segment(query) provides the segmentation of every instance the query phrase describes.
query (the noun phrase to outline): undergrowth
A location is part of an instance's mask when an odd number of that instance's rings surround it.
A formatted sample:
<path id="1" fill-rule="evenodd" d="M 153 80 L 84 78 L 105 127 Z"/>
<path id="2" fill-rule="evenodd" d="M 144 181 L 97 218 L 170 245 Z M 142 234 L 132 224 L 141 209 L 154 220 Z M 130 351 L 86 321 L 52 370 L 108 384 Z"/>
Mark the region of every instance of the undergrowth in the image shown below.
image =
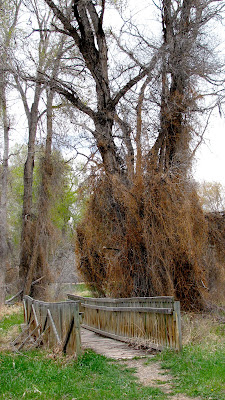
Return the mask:
<path id="1" fill-rule="evenodd" d="M 84 218 L 77 227 L 76 252 L 78 268 L 85 281 L 90 283 L 100 296 L 120 297 L 159 296 L 170 295 L 181 301 L 182 309 L 190 311 L 204 310 L 208 301 L 212 278 L 215 286 L 218 280 L 220 268 L 215 260 L 215 254 L 208 251 L 212 246 L 208 236 L 208 223 L 200 206 L 194 185 L 187 181 L 180 181 L 176 178 L 162 177 L 161 175 L 147 176 L 137 185 L 133 185 L 129 189 L 116 180 L 112 181 L 105 176 L 101 176 L 97 182 L 93 181 L 93 189 Z M 206 268 L 210 263 L 210 269 Z"/>
<path id="2" fill-rule="evenodd" d="M 21 305 L 14 305 L 16 306 L 9 307 L 5 306 L 0 309 L 0 349 L 3 348 L 7 347 L 12 338 L 16 336 L 21 331 L 20 326 L 24 321 L 23 312 L 23 310 Z"/>
<path id="3" fill-rule="evenodd" d="M 74 294 L 78 296 L 86 297 L 90 297 L 94 295 L 94 294 L 90 289 L 86 283 L 77 283 L 76 285 L 75 283 L 72 294 Z"/>

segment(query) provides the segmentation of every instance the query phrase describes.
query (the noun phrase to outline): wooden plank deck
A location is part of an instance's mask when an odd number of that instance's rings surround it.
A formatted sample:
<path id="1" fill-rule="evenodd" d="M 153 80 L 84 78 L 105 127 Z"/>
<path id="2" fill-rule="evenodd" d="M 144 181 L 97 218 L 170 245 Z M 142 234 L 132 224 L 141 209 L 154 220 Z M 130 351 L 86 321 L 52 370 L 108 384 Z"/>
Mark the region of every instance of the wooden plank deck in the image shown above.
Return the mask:
<path id="1" fill-rule="evenodd" d="M 104 337 L 89 330 L 81 328 L 81 341 L 83 349 L 91 349 L 97 353 L 113 359 L 119 360 L 132 359 L 136 357 L 145 357 L 149 356 L 149 351 L 141 350 L 133 348 L 128 343 L 124 343 L 113 339 Z"/>

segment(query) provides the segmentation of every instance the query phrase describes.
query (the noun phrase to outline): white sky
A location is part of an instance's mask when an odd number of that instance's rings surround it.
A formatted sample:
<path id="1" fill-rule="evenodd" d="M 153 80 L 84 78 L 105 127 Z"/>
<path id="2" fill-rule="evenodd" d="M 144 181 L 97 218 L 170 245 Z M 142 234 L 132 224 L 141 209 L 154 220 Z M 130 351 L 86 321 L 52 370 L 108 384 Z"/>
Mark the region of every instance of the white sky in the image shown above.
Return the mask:
<path id="1" fill-rule="evenodd" d="M 217 181 L 222 183 L 225 187 L 225 120 L 218 115 L 211 120 L 211 126 L 205 134 L 205 138 L 204 141 L 199 148 L 196 153 L 196 160 L 195 165 L 193 169 L 195 179 L 198 181 L 202 181 L 204 180 L 210 182 Z"/>

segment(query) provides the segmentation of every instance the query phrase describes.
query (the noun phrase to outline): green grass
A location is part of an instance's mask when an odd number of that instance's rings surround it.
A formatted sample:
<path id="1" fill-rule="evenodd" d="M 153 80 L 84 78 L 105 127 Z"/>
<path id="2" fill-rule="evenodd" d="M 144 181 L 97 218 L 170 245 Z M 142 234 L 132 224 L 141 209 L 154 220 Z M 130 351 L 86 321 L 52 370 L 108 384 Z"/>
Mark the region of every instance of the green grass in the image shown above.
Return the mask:
<path id="1" fill-rule="evenodd" d="M 74 286 L 75 290 L 75 294 L 83 297 L 92 297 L 92 294 L 88 286 L 84 283 L 77 283 L 75 287 Z"/>
<path id="2" fill-rule="evenodd" d="M 162 400 L 167 398 L 158 388 L 144 387 L 138 384 L 131 371 L 113 363 L 104 357 L 96 354 L 91 351 L 87 352 L 76 361 L 68 360 L 61 358 L 54 360 L 50 359 L 47 354 L 39 350 L 39 351 L 27 353 L 20 355 L 5 353 L 0 354 L 0 399 L 30 399 L 34 400 L 38 399 L 47 400 L 67 399 L 111 400 L 118 400 L 122 399 L 137 400 Z"/>
<path id="3" fill-rule="evenodd" d="M 6 316 L 0 320 L 0 333 L 7 333 L 10 329 L 12 326 L 22 324 L 24 321 L 23 312 L 21 307 L 21 309 L 18 313 L 14 313 Z"/>
<path id="4" fill-rule="evenodd" d="M 209 346 L 207 347 L 197 344 L 198 345 L 191 345 L 185 346 L 182 352 L 178 354 L 172 351 L 165 351 L 159 356 L 157 358 L 162 361 L 162 367 L 170 370 L 170 371 L 175 378 L 174 380 L 175 384 L 174 393 L 185 393 L 191 397 L 195 397 L 199 396 L 203 399 L 212 400 L 225 400 L 225 344 L 218 345 L 217 348 Z"/>
<path id="5" fill-rule="evenodd" d="M 87 283 L 81 282 L 82 283 L 78 283 L 71 285 L 73 286 L 69 288 L 69 293 L 72 294 L 79 296 L 86 297 L 96 297 L 94 296 L 98 294 L 93 291 L 92 291 L 88 285 Z"/>

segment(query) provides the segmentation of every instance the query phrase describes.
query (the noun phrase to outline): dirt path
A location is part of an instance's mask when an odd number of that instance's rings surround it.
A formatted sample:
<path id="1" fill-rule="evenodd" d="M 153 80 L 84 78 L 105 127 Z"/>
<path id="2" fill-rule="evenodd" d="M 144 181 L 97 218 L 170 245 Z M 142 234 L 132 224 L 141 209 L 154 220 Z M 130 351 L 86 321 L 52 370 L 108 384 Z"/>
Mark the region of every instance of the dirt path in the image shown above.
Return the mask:
<path id="1" fill-rule="evenodd" d="M 90 348 L 96 352 L 123 364 L 130 368 L 135 368 L 136 372 L 135 373 L 143 386 L 152 386 L 160 388 L 165 393 L 169 394 L 169 400 L 202 400 L 198 398 L 193 399 L 182 394 L 172 395 L 171 393 L 173 389 L 173 378 L 168 371 L 162 369 L 160 363 L 152 361 L 146 365 L 146 360 L 155 357 L 150 352 L 132 348 L 129 344 L 117 341 L 113 339 L 107 338 L 85 329 L 81 329 L 81 339 L 83 348 Z"/>

